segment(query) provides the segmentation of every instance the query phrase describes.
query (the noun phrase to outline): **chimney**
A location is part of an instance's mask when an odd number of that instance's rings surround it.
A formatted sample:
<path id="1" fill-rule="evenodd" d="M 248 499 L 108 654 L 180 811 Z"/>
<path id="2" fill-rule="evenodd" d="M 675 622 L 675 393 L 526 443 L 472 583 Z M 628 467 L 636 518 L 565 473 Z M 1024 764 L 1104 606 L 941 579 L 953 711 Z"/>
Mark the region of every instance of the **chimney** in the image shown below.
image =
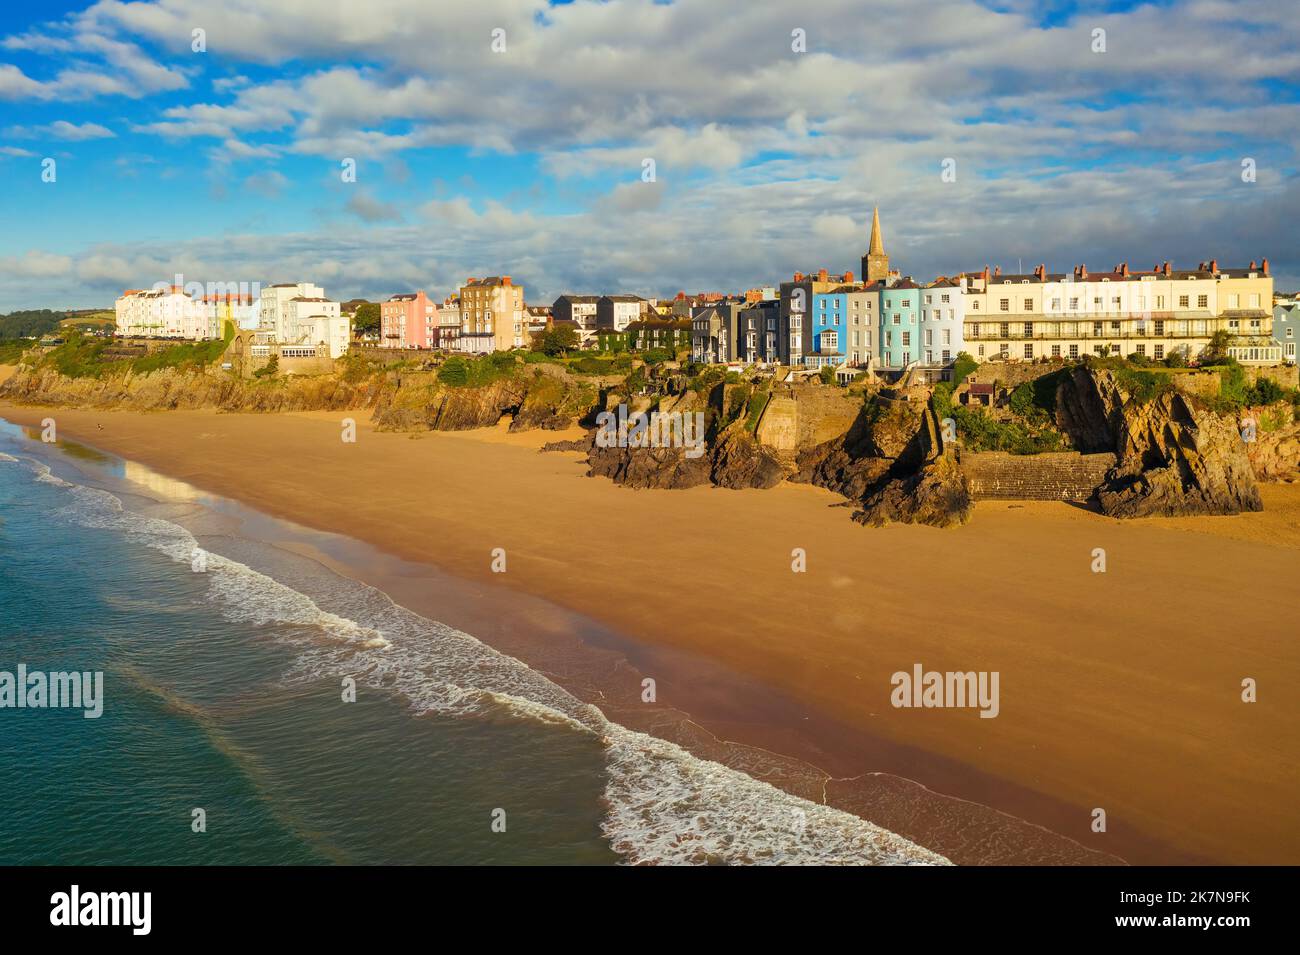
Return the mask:
<path id="1" fill-rule="evenodd" d="M 986 264 L 983 270 L 983 279 L 986 285 L 989 281 L 990 277 L 990 273 L 988 265 Z"/>
<path id="2" fill-rule="evenodd" d="M 511 276 L 506 275 L 502 277 L 501 281 L 503 286 L 511 286 L 512 284 Z"/>
<path id="3" fill-rule="evenodd" d="M 1081 264 L 1079 267 L 1079 275 L 1080 279 L 1086 281 L 1088 277 L 1088 273 L 1087 271 L 1086 264 Z"/>
<path id="4" fill-rule="evenodd" d="M 1263 258 L 1261 263 L 1260 270 L 1265 277 L 1269 276 L 1269 262 L 1267 257 Z"/>
<path id="5" fill-rule="evenodd" d="M 1250 262 L 1248 271 L 1256 271 L 1257 267 L 1256 261 L 1253 258 Z"/>
<path id="6" fill-rule="evenodd" d="M 793 275 L 793 281 L 797 283 L 802 282 L 804 277 L 801 272 L 796 271 Z"/>
<path id="7" fill-rule="evenodd" d="M 854 280 L 854 275 L 852 271 L 847 271 L 843 274 L 842 281 L 846 283 L 852 283 Z"/>
<path id="8" fill-rule="evenodd" d="M 828 279 L 828 274 L 826 268 L 821 268 L 818 273 L 818 281 L 825 283 Z"/>
<path id="9" fill-rule="evenodd" d="M 1001 269 L 1000 265 L 995 266 L 994 273 L 994 277 L 1001 277 Z"/>
<path id="10" fill-rule="evenodd" d="M 1121 263 L 1120 273 L 1123 277 L 1127 278 L 1129 275 L 1129 271 L 1128 262 Z"/>
<path id="11" fill-rule="evenodd" d="M 1040 274 L 1040 278 L 1045 280 L 1046 276 L 1046 268 L 1045 263 L 1040 263 L 1039 270 Z"/>
<path id="12" fill-rule="evenodd" d="M 1171 262 L 1167 260 L 1163 262 L 1163 271 L 1164 275 L 1169 276 L 1171 273 Z"/>
<path id="13" fill-rule="evenodd" d="M 1209 272 L 1217 274 L 1218 270 L 1217 265 L 1217 259 L 1211 259 L 1209 263 Z"/>

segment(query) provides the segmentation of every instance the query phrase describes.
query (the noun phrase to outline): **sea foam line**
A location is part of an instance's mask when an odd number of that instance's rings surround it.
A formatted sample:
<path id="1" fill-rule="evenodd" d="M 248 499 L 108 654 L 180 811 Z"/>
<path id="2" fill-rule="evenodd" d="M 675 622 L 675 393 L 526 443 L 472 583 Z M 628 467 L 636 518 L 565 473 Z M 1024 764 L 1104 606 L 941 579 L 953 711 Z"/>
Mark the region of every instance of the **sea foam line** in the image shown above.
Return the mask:
<path id="1" fill-rule="evenodd" d="M 850 813 L 798 797 L 716 762 L 700 759 L 676 744 L 624 728 L 526 665 L 463 632 L 399 607 L 383 592 L 354 580 L 340 601 L 349 606 L 347 615 L 324 609 L 310 597 L 242 563 L 207 552 L 208 597 L 228 620 L 257 625 L 295 624 L 320 636 L 278 634 L 299 652 L 283 679 L 290 683 L 351 674 L 366 686 L 399 694 L 415 711 L 471 716 L 494 711 L 592 734 L 601 739 L 607 767 L 605 837 L 626 862 L 645 864 L 745 863 L 750 864 L 949 864 L 945 858 Z M 184 564 L 189 564 L 199 542 L 185 528 L 166 520 L 135 514 L 110 492 L 61 480 L 43 462 L 27 460 L 38 480 L 67 489 L 72 500 L 62 514 L 82 526 L 115 530 Z"/>

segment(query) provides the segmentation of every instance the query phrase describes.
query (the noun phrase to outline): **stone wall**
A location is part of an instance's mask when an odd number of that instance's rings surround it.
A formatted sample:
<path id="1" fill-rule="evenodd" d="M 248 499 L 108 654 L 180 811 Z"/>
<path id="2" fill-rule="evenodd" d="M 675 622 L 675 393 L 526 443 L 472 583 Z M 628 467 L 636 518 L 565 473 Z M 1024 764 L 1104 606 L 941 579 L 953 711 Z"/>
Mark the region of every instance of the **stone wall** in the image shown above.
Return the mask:
<path id="1" fill-rule="evenodd" d="M 969 482 L 971 495 L 974 500 L 1013 499 L 1087 501 L 1110 469 L 1117 465 L 1114 453 L 1081 454 L 1076 452 L 1060 452 L 1031 455 L 1013 455 L 1006 452 L 979 452 L 961 454 L 961 465 Z"/>

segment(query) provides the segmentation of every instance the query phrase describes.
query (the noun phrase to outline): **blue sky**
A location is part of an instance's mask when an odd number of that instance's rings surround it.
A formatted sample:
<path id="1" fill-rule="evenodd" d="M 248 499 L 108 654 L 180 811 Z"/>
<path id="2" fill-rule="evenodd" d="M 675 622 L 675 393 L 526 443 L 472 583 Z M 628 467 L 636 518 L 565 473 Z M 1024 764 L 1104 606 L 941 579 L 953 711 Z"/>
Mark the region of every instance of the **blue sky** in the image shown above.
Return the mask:
<path id="1" fill-rule="evenodd" d="M 511 274 L 534 302 L 568 291 L 670 294 L 680 289 L 735 289 L 776 282 L 798 269 L 857 270 L 873 203 L 879 203 L 893 264 L 920 279 L 990 264 L 1148 268 L 1156 260 L 1242 262 L 1268 255 L 1281 288 L 1300 287 L 1297 245 L 1300 28 L 1270 3 L 1003 3 L 824 0 L 542 2 L 538 0 L 371 0 L 365 4 L 259 0 L 102 2 L 2 9 L 0 14 L 0 308 L 105 306 L 125 287 L 147 286 L 181 272 L 188 281 L 315 281 L 340 300 L 423 288 L 442 298 L 468 275 Z M 357 182 L 341 181 L 342 160 L 356 160 Z M 54 159 L 56 181 L 42 182 L 43 160 Z M 655 182 L 642 181 L 644 159 L 655 160 Z M 956 181 L 940 178 L 946 159 L 955 161 Z M 194 30 L 204 30 L 205 51 L 192 50 Z M 1253 183 L 1241 179 L 1245 159 L 1257 170 Z"/>

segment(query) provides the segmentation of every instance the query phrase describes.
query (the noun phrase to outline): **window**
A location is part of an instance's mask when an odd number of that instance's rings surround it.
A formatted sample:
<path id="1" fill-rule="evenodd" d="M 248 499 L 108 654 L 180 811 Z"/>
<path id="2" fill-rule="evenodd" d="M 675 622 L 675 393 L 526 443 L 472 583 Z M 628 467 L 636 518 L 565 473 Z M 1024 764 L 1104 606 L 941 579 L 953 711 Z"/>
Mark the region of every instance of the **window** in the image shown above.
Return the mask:
<path id="1" fill-rule="evenodd" d="M 1000 324 L 1000 337 L 1009 337 L 1009 323 L 1004 322 Z"/>
<path id="2" fill-rule="evenodd" d="M 1069 350 L 1069 357 L 1072 359 L 1077 359 L 1079 356 L 1079 346 L 1076 344 L 1072 344 L 1068 346 Z"/>
<path id="3" fill-rule="evenodd" d="M 1250 308 L 1260 308 L 1260 295 L 1257 293 L 1252 293 L 1250 296 Z"/>
<path id="4" fill-rule="evenodd" d="M 1198 302 L 1198 308 L 1208 308 L 1208 295 L 1199 295 L 1197 300 Z"/>
<path id="5" fill-rule="evenodd" d="M 1026 337 L 1033 337 L 1033 322 L 1025 322 L 1023 325 L 1023 335 Z"/>
<path id="6" fill-rule="evenodd" d="M 1159 309 L 1163 309 L 1165 306 L 1165 297 L 1162 295 L 1156 297 L 1156 307 Z"/>
<path id="7" fill-rule="evenodd" d="M 942 352 L 942 360 L 945 364 L 951 360 L 950 351 L 951 350 L 945 349 Z M 1294 349 L 1293 344 L 1290 348 Z"/>
<path id="8" fill-rule="evenodd" d="M 1154 334 L 1159 335 L 1163 335 L 1165 322 L 1162 320 L 1154 320 Z"/>
<path id="9" fill-rule="evenodd" d="M 970 303 L 972 311 L 979 310 L 979 299 L 972 299 Z"/>
<path id="10" fill-rule="evenodd" d="M 1079 306 L 1079 297 L 1071 297 L 1069 306 L 1071 310 L 1077 310 Z"/>
<path id="11" fill-rule="evenodd" d="M 1051 307 L 1054 312 L 1059 312 L 1061 308 L 1061 298 L 1052 298 L 1051 301 Z"/>
<path id="12" fill-rule="evenodd" d="M 901 301 L 901 307 L 906 307 L 904 308 L 910 307 L 910 298 L 906 298 Z"/>
<path id="13" fill-rule="evenodd" d="M 1179 297 L 1179 308 L 1185 308 L 1189 307 L 1189 296 L 1185 295 Z"/>
<path id="14" fill-rule="evenodd" d="M 1004 312 L 1009 311 L 1009 299 L 1004 298 L 1000 300 L 1000 310 Z"/>
<path id="15" fill-rule="evenodd" d="M 1154 358 L 1161 361 L 1164 357 L 1164 347 L 1161 343 L 1154 346 Z"/>
<path id="16" fill-rule="evenodd" d="M 1144 343 L 1140 343 L 1135 346 L 1136 353 L 1144 357 L 1146 353 L 1146 347 Z"/>
<path id="17" fill-rule="evenodd" d="M 1032 343 L 1028 343 L 1023 346 L 1023 357 L 1027 359 L 1033 359 L 1033 347 Z"/>
<path id="18" fill-rule="evenodd" d="M 896 325 L 900 324 L 900 316 L 898 313 L 894 313 L 892 320 L 893 324 Z"/>
<path id="19" fill-rule="evenodd" d="M 984 357 L 985 353 L 985 348 L 983 344 L 978 345 L 978 357 Z"/>
<path id="20" fill-rule="evenodd" d="M 946 345 L 951 344 L 951 329 L 945 328 L 942 333 L 942 343 Z M 1288 329 L 1288 336 L 1290 333 L 1290 329 Z"/>
<path id="21" fill-rule="evenodd" d="M 930 350 L 926 350 L 925 355 L 925 364 L 933 364 L 933 352 Z"/>
<path id="22" fill-rule="evenodd" d="M 906 348 L 910 348 L 910 332 L 906 331 L 902 331 L 902 347 Z"/>
<path id="23" fill-rule="evenodd" d="M 1239 295 L 1234 293 L 1227 296 L 1227 308 L 1235 309 L 1239 307 Z"/>
<path id="24" fill-rule="evenodd" d="M 886 331 L 884 334 L 884 346 L 887 348 L 892 348 L 892 332 Z"/>
<path id="25" fill-rule="evenodd" d="M 1051 357 L 1056 358 L 1061 358 L 1061 345 L 1051 345 Z"/>
<path id="26" fill-rule="evenodd" d="M 1093 302 L 1094 310 L 1100 311 L 1102 306 L 1103 300 L 1101 296 L 1097 296 L 1093 298 Z"/>
<path id="27" fill-rule="evenodd" d="M 1025 298 L 1023 301 L 1024 306 L 1023 310 L 1027 312 L 1033 312 L 1033 300 L 1030 298 Z"/>
<path id="28" fill-rule="evenodd" d="M 942 294 L 940 299 L 942 303 L 949 303 L 950 299 L 949 294 Z"/>
<path id="29" fill-rule="evenodd" d="M 1103 322 L 1092 322 L 1093 329 L 1092 334 L 1096 337 L 1100 337 L 1103 333 Z"/>

